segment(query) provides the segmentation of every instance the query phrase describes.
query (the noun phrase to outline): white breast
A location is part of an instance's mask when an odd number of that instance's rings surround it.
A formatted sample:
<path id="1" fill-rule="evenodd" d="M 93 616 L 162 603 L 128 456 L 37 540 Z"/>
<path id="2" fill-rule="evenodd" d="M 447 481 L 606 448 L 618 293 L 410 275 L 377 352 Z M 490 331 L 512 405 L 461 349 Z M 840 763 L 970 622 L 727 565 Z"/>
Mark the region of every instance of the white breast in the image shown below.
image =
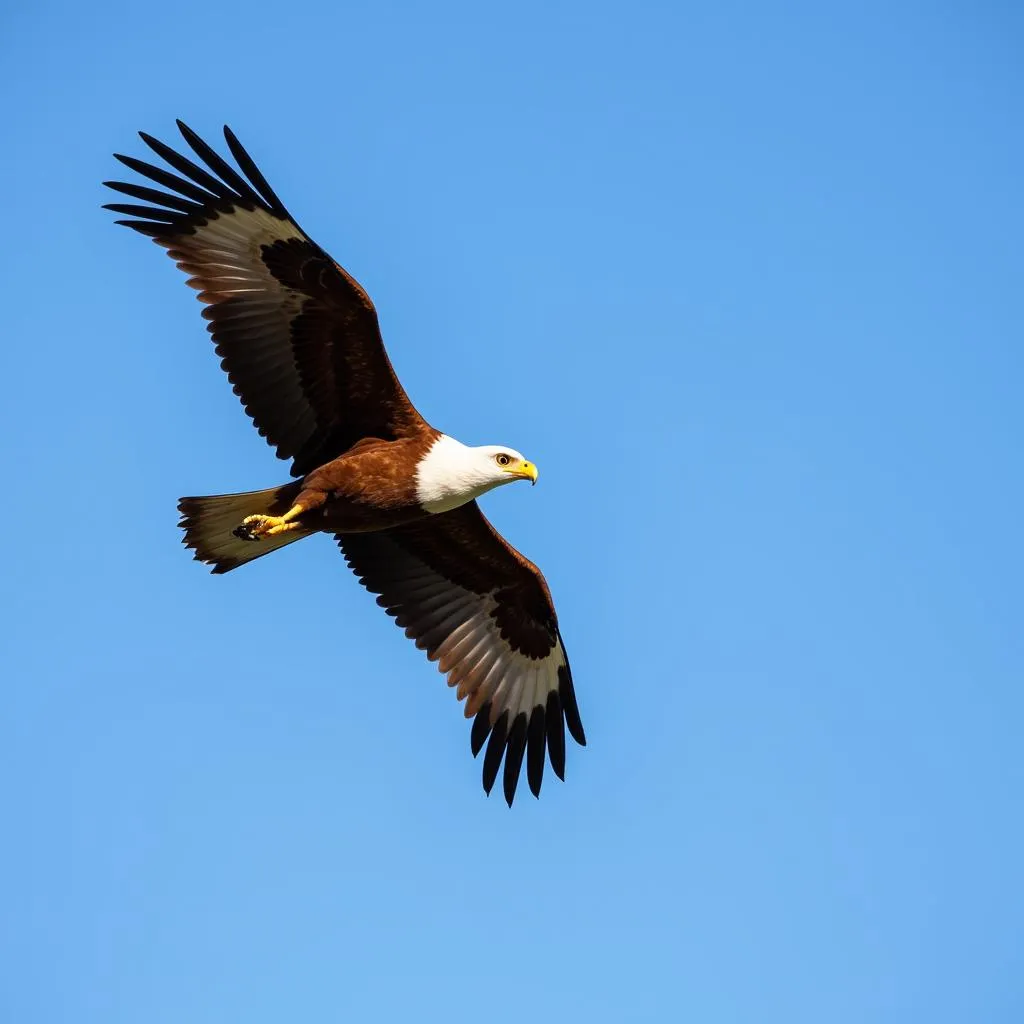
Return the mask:
<path id="1" fill-rule="evenodd" d="M 449 511 L 473 500 L 500 483 L 501 479 L 496 477 L 490 462 L 479 450 L 469 447 L 446 435 L 441 435 L 418 464 L 416 474 L 417 500 L 427 512 L 438 513 Z"/>

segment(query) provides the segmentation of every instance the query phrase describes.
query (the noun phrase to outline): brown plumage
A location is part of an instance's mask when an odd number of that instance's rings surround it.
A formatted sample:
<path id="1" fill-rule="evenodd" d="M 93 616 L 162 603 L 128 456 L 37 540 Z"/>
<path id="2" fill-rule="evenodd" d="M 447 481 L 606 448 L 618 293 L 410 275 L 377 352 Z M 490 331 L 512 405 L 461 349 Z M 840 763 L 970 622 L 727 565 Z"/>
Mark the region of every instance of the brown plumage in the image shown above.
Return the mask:
<path id="1" fill-rule="evenodd" d="M 107 181 L 111 188 L 150 205 L 111 204 L 107 207 L 130 218 L 121 221 L 163 246 L 196 288 L 223 368 L 254 424 L 299 479 L 264 491 L 182 499 L 179 505 L 185 545 L 220 574 L 318 531 L 334 534 L 347 561 L 366 587 L 447 676 L 472 719 L 471 746 L 475 757 L 485 744 L 483 786 L 489 793 L 504 759 L 503 793 L 511 806 L 524 757 L 531 791 L 539 795 L 546 751 L 556 775 L 564 778 L 565 728 L 580 745 L 585 739 L 550 592 L 540 571 L 506 542 L 485 519 L 474 497 L 513 478 L 537 480 L 534 467 L 509 449 L 468 449 L 441 434 L 420 416 L 397 379 L 383 345 L 374 305 L 358 283 L 299 228 L 229 128 L 223 133 L 241 174 L 180 121 L 181 134 L 205 168 L 142 132 L 141 137 L 174 171 L 122 155 L 116 158 L 161 187 Z"/>

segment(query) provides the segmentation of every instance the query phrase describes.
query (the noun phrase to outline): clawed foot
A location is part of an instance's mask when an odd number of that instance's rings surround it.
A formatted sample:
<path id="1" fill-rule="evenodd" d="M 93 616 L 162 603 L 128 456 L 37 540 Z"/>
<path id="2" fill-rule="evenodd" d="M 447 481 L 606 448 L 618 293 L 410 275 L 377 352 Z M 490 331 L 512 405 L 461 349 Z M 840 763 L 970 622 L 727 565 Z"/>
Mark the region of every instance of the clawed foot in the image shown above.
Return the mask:
<path id="1" fill-rule="evenodd" d="M 243 520 L 242 524 L 232 531 L 234 536 L 247 541 L 258 541 L 265 537 L 271 537 L 298 528 L 300 524 L 293 520 L 302 510 L 300 506 L 296 506 L 284 516 L 272 516 L 261 514 L 250 515 Z"/>

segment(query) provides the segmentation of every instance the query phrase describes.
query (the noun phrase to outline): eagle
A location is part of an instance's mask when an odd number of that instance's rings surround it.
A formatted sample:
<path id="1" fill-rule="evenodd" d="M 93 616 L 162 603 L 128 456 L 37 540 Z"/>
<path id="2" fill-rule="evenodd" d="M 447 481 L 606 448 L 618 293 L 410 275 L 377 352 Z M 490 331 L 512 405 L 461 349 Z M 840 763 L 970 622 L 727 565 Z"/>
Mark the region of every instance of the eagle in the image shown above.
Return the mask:
<path id="1" fill-rule="evenodd" d="M 253 492 L 182 498 L 178 505 L 184 545 L 220 575 L 316 533 L 331 533 L 357 579 L 446 677 L 472 722 L 470 744 L 474 758 L 483 750 L 482 786 L 489 795 L 503 763 L 503 796 L 511 808 L 524 761 L 530 792 L 539 797 L 546 761 L 564 781 L 566 732 L 581 746 L 587 744 L 550 590 L 540 570 L 506 541 L 484 517 L 476 500 L 488 491 L 519 480 L 537 481 L 538 469 L 517 450 L 503 445 L 468 446 L 430 425 L 414 407 L 394 372 L 383 342 L 374 304 L 359 283 L 299 227 L 228 126 L 223 135 L 237 169 L 179 119 L 178 129 L 200 164 L 142 131 L 139 137 L 170 169 L 117 153 L 115 159 L 153 184 L 108 181 L 104 185 L 139 202 L 106 204 L 105 208 L 128 218 L 116 222 L 155 240 L 187 276 L 198 297 L 222 367 L 255 427 L 282 459 L 291 460 L 291 482 Z"/>

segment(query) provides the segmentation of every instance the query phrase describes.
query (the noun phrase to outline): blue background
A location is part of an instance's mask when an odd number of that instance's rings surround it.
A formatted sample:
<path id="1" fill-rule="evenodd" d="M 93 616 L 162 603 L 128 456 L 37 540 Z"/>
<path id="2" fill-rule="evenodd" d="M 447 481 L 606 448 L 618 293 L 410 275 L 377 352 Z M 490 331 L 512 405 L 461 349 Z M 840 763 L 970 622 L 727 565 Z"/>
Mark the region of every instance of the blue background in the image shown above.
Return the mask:
<path id="1" fill-rule="evenodd" d="M 397 3 L 173 4 L 26 4 L 2 14 L 4 395 L 0 408 L 6 486 L 2 620 L 0 1018 L 21 1024 L 201 1024 L 429 1019 L 450 1021 L 995 1022 L 1024 1020 L 1022 513 L 1022 13 L 1011 3 L 807 4 Z M 569 647 L 590 747 L 570 749 L 565 786 L 549 775 L 540 801 L 484 799 L 461 710 L 441 678 L 356 584 L 328 539 L 316 538 L 225 578 L 211 577 L 179 547 L 177 496 L 270 486 L 288 475 L 252 430 L 218 369 L 193 297 L 158 248 L 111 224 L 101 179 L 124 176 L 111 151 L 145 156 L 136 128 L 175 142 L 176 115 L 213 140 L 229 121 L 301 223 L 369 289 L 401 379 L 431 421 L 467 442 L 512 444 L 540 464 L 541 486 L 509 488 L 484 500 L 487 513 L 549 575 Z"/>

